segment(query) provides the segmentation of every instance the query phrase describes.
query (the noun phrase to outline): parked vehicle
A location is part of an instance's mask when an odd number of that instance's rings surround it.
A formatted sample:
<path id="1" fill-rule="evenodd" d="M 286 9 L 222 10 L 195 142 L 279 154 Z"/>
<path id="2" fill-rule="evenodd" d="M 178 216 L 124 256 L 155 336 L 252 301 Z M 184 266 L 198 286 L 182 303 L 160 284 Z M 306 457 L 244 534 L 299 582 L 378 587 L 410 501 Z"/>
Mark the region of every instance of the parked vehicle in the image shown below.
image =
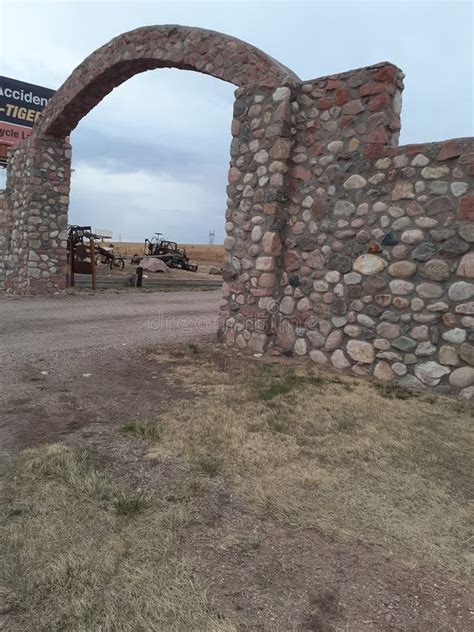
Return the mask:
<path id="1" fill-rule="evenodd" d="M 159 258 L 164 261 L 167 266 L 171 268 L 177 268 L 189 271 L 195 272 L 199 269 L 197 265 L 189 263 L 189 258 L 186 254 L 186 250 L 178 247 L 178 243 L 162 239 L 162 233 L 155 233 L 154 237 L 150 239 L 145 239 L 144 248 L 144 255 Z M 133 260 L 137 260 L 137 255 L 134 255 Z"/>

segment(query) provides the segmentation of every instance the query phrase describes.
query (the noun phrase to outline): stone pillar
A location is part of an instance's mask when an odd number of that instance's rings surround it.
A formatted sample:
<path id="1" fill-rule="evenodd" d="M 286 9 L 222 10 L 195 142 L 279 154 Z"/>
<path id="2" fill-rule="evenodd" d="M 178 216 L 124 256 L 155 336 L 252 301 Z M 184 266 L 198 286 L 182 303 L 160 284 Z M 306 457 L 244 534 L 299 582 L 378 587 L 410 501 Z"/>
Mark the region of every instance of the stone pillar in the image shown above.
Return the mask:
<path id="1" fill-rule="evenodd" d="M 231 158 L 229 176 L 225 247 L 227 254 L 227 265 L 224 271 L 223 296 L 220 314 L 220 332 L 227 344 L 258 353 L 264 352 L 272 341 L 278 309 L 282 263 L 282 233 L 286 224 L 289 183 L 289 160 L 291 153 L 291 89 L 286 86 L 270 88 L 260 84 L 237 89 L 232 128 Z"/>
<path id="2" fill-rule="evenodd" d="M 57 139 L 43 139 L 32 136 L 18 144 L 15 150 L 10 153 L 7 183 L 4 195 L 4 220 L 0 226 L 4 241 L 4 289 L 26 294 L 45 294 L 58 292 L 65 288 L 66 280 L 67 234 L 67 213 L 69 201 L 71 149 L 69 144 Z"/>

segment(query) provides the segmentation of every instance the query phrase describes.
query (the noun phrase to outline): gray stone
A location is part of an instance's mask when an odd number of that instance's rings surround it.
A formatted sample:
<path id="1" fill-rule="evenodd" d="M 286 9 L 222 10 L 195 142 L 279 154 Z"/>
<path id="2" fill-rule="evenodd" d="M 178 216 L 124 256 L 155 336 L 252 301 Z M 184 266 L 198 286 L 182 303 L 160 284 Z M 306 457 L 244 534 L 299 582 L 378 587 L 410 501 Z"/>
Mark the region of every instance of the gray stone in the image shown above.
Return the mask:
<path id="1" fill-rule="evenodd" d="M 452 194 L 456 197 L 462 196 L 468 189 L 469 185 L 465 182 L 456 181 L 458 182 L 452 182 L 450 186 Z"/>
<path id="2" fill-rule="evenodd" d="M 251 335 L 248 345 L 251 350 L 256 353 L 264 353 L 267 341 L 267 336 L 264 334 L 253 332 Z"/>
<path id="3" fill-rule="evenodd" d="M 351 358 L 357 362 L 369 364 L 373 362 L 375 357 L 374 350 L 373 346 L 367 342 L 355 340 L 349 340 L 346 347 L 347 352 Z"/>
<path id="4" fill-rule="evenodd" d="M 463 240 L 457 237 L 452 237 L 454 238 L 449 239 L 443 243 L 440 249 L 440 253 L 444 256 L 453 257 L 461 255 L 467 252 L 469 248 L 468 244 Z M 467 276 L 466 274 L 461 276 Z"/>
<path id="5" fill-rule="evenodd" d="M 352 267 L 352 261 L 349 257 L 341 255 L 334 255 L 329 259 L 328 264 L 329 268 L 333 270 L 337 270 L 338 272 L 345 273 L 350 271 Z"/>
<path id="6" fill-rule="evenodd" d="M 386 362 L 380 361 L 375 365 L 374 372 L 374 376 L 378 379 L 383 381 L 390 382 L 394 379 L 394 373 L 390 365 Z"/>
<path id="7" fill-rule="evenodd" d="M 406 231 L 402 233 L 401 238 L 401 242 L 409 244 L 414 244 L 422 241 L 424 237 L 424 232 L 419 229 L 412 229 Z"/>
<path id="8" fill-rule="evenodd" d="M 362 279 L 361 275 L 355 272 L 351 272 L 344 275 L 344 281 L 346 285 L 355 285 L 361 283 Z"/>
<path id="9" fill-rule="evenodd" d="M 474 346 L 468 343 L 464 343 L 460 346 L 459 350 L 459 354 L 462 360 L 466 362 L 471 365 L 474 365 Z"/>
<path id="10" fill-rule="evenodd" d="M 404 278 L 408 278 L 414 275 L 417 267 L 415 263 L 405 260 L 403 261 L 399 261 L 394 263 L 389 266 L 388 271 L 389 274 L 394 277 Z"/>
<path id="11" fill-rule="evenodd" d="M 367 184 L 367 180 L 361 176 L 357 174 L 353 174 L 344 182 L 343 187 L 346 189 L 350 190 L 363 188 Z"/>
<path id="12" fill-rule="evenodd" d="M 469 243 L 474 243 L 474 223 L 464 223 L 466 224 L 461 224 L 458 228 L 458 232 L 462 239 L 468 242 Z"/>
<path id="13" fill-rule="evenodd" d="M 416 247 L 413 251 L 411 256 L 414 260 L 419 261 L 427 261 L 437 254 L 438 250 L 436 246 L 429 242 L 423 242 Z"/>
<path id="14" fill-rule="evenodd" d="M 474 315 L 474 302 L 467 302 L 469 303 L 464 303 L 456 306 L 455 309 L 456 313 L 464 314 L 469 315 Z"/>
<path id="15" fill-rule="evenodd" d="M 343 333 L 340 329 L 336 329 L 331 332 L 327 338 L 325 345 L 325 350 L 329 352 L 340 347 L 342 342 L 343 337 Z"/>
<path id="16" fill-rule="evenodd" d="M 443 376 L 450 373 L 449 369 L 433 361 L 428 361 L 420 364 L 415 367 L 415 374 L 420 381 L 425 384 L 431 386 L 436 386 L 440 381 Z"/>
<path id="17" fill-rule="evenodd" d="M 384 259 L 378 256 L 370 254 L 360 255 L 354 262 L 353 265 L 353 269 L 357 272 L 364 275 L 368 276 L 376 274 L 382 271 L 387 265 Z"/>
<path id="18" fill-rule="evenodd" d="M 295 342 L 294 347 L 294 351 L 296 355 L 303 356 L 306 354 L 307 350 L 307 344 L 305 339 L 303 338 L 297 338 Z"/>
<path id="19" fill-rule="evenodd" d="M 444 288 L 442 286 L 431 283 L 422 283 L 416 286 L 416 291 L 419 296 L 423 298 L 438 298 L 442 296 L 444 292 Z"/>
<path id="20" fill-rule="evenodd" d="M 460 262 L 456 271 L 457 275 L 460 276 L 470 278 L 474 278 L 474 251 L 472 251 L 463 256 Z"/>
<path id="21" fill-rule="evenodd" d="M 448 292 L 448 296 L 450 300 L 458 302 L 459 301 L 468 300 L 474 296 L 474 284 L 467 282 L 463 281 L 459 281 L 450 286 Z"/>
<path id="22" fill-rule="evenodd" d="M 328 359 L 323 352 L 322 352 L 318 350 L 311 350 L 309 354 L 310 359 L 317 364 L 324 365 L 328 363 Z"/>
<path id="23" fill-rule="evenodd" d="M 453 344 L 460 344 L 464 342 L 466 338 L 466 330 L 458 328 L 454 328 L 443 333 L 442 335 L 442 339 Z"/>
<path id="24" fill-rule="evenodd" d="M 355 205 L 349 201 L 345 200 L 340 200 L 336 202 L 334 209 L 334 216 L 339 217 L 345 217 L 347 218 L 354 214 L 356 210 Z"/>
<path id="25" fill-rule="evenodd" d="M 291 96 L 291 92 L 290 88 L 286 87 L 278 87 L 274 92 L 272 96 L 273 101 L 278 102 L 289 100 Z"/>
<path id="26" fill-rule="evenodd" d="M 280 306 L 280 312 L 286 315 L 290 315 L 294 312 L 295 306 L 295 301 L 292 297 L 288 296 L 286 296 L 281 299 Z"/>
<path id="27" fill-rule="evenodd" d="M 401 377 L 402 376 L 406 375 L 408 369 L 407 369 L 406 365 L 400 362 L 396 362 L 392 364 L 392 369 L 396 375 Z"/>
<path id="28" fill-rule="evenodd" d="M 412 351 L 416 346 L 416 342 L 413 340 L 405 336 L 402 336 L 392 342 L 392 346 L 400 350 L 405 352 Z"/>
<path id="29" fill-rule="evenodd" d="M 296 337 L 294 330 L 290 323 L 286 320 L 282 320 L 279 324 L 276 331 L 277 343 L 283 350 L 287 351 L 293 348 Z M 312 334 L 316 332 L 308 332 L 308 339 L 311 333 Z"/>
<path id="30" fill-rule="evenodd" d="M 449 383 L 453 386 L 460 388 L 464 388 L 469 386 L 474 383 L 474 368 L 470 367 L 462 367 L 454 370 L 451 374 L 449 378 Z"/>
<path id="31" fill-rule="evenodd" d="M 333 365 L 335 368 L 344 369 L 349 367 L 350 365 L 349 361 L 346 358 L 342 350 L 338 349 L 331 355 L 331 361 Z"/>
<path id="32" fill-rule="evenodd" d="M 425 263 L 422 267 L 420 271 L 420 275 L 425 278 L 435 281 L 442 281 L 448 279 L 450 275 L 450 271 L 449 266 L 444 260 L 438 259 L 431 259 Z"/>
<path id="33" fill-rule="evenodd" d="M 436 350 L 436 347 L 431 343 L 432 342 L 426 341 L 421 343 L 416 347 L 415 354 L 419 357 L 428 357 L 434 354 Z"/>
<path id="34" fill-rule="evenodd" d="M 377 327 L 377 334 L 384 338 L 393 339 L 397 338 L 400 334 L 400 326 L 398 325 L 387 322 L 381 322 Z"/>
<path id="35" fill-rule="evenodd" d="M 422 169 L 421 174 L 425 179 L 438 179 L 443 177 L 449 174 L 449 167 L 445 166 L 429 167 L 428 166 Z"/>
<path id="36" fill-rule="evenodd" d="M 407 281 L 397 279 L 390 281 L 389 286 L 390 290 L 393 294 L 402 295 L 407 295 L 413 292 L 414 288 L 414 284 L 408 281 Z"/>
<path id="37" fill-rule="evenodd" d="M 423 387 L 423 384 L 414 376 L 410 374 L 408 374 L 398 380 L 397 382 L 399 385 L 410 389 L 414 388 L 415 389 L 419 389 Z"/>
<path id="38" fill-rule="evenodd" d="M 439 361 L 442 365 L 455 366 L 459 365 L 459 360 L 457 352 L 455 348 L 451 346 L 447 345 L 441 345 L 439 352 Z"/>

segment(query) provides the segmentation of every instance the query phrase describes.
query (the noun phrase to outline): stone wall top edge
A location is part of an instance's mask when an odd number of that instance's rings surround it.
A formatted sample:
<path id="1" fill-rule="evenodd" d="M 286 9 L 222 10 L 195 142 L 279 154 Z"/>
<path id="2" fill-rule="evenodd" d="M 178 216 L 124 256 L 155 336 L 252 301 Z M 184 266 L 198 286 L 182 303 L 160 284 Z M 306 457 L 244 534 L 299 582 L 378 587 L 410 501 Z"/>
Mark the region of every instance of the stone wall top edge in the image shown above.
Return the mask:
<path id="1" fill-rule="evenodd" d="M 436 150 L 448 145 L 457 145 L 466 152 L 474 151 L 474 136 L 468 136 L 464 137 L 459 137 L 442 140 L 422 142 L 418 143 L 412 143 L 395 147 L 385 147 L 385 155 L 392 156 L 407 153 L 420 153 L 423 151 Z"/>
<path id="2" fill-rule="evenodd" d="M 394 69 L 397 71 L 397 75 L 403 77 L 405 76 L 403 71 L 397 65 L 387 61 L 379 62 L 378 63 L 349 70 L 338 73 L 331 74 L 318 77 L 312 79 L 304 80 L 300 83 L 303 85 L 311 84 L 331 79 L 343 79 L 351 77 L 355 74 L 364 71 L 376 70 L 382 67 L 389 67 Z"/>

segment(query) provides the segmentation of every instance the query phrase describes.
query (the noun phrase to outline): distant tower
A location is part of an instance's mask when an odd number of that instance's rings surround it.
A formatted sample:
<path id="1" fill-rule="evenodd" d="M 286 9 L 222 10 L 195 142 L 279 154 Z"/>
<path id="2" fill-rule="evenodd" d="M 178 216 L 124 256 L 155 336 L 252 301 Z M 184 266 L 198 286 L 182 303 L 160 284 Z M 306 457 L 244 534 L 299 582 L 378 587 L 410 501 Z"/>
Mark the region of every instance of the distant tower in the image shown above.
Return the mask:
<path id="1" fill-rule="evenodd" d="M 214 244 L 215 235 L 215 231 L 213 230 L 209 230 L 209 243 L 210 245 Z"/>

